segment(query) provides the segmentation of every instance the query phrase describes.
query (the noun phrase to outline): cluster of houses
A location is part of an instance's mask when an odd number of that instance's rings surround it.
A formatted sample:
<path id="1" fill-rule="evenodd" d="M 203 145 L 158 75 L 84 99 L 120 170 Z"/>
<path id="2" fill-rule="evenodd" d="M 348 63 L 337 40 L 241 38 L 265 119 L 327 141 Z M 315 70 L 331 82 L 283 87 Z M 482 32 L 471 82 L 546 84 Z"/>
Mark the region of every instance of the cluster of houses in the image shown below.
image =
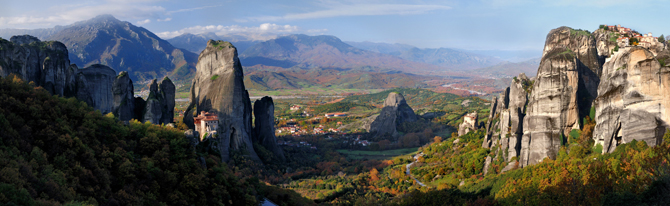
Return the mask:
<path id="1" fill-rule="evenodd" d="M 620 48 L 628 47 L 632 38 L 638 39 L 638 46 L 640 46 L 648 49 L 655 44 L 659 43 L 658 38 L 653 36 L 651 32 L 647 34 L 640 34 L 636 32 L 629 28 L 623 27 L 620 25 L 605 25 L 609 31 L 615 31 L 619 33 L 621 37 L 617 38 L 617 46 Z"/>
<path id="2" fill-rule="evenodd" d="M 345 113 L 326 113 L 324 116 L 328 118 L 335 117 L 344 117 L 348 115 Z"/>
<path id="3" fill-rule="evenodd" d="M 285 141 L 281 140 L 278 140 L 277 143 L 278 145 L 282 145 L 294 147 L 308 147 L 311 149 L 317 149 L 317 147 L 310 144 L 310 143 L 303 141 L 299 141 L 301 142 L 294 143 L 289 140 Z"/>
<path id="4" fill-rule="evenodd" d="M 338 129 L 334 128 L 327 128 L 326 129 L 324 125 L 320 125 L 316 127 L 315 127 L 310 131 L 309 129 L 294 124 L 292 125 L 285 125 L 287 126 L 277 128 L 276 131 L 277 134 L 286 133 L 290 133 L 290 134 L 299 136 L 300 135 L 314 134 L 316 135 L 332 133 L 340 133 L 342 132 Z"/>

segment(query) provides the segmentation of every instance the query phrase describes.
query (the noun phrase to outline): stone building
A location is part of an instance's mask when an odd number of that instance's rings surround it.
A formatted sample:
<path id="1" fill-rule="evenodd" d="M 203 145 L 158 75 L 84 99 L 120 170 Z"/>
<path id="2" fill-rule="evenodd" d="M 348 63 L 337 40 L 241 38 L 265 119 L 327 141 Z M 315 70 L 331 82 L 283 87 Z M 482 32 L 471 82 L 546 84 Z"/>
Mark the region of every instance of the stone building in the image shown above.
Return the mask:
<path id="1" fill-rule="evenodd" d="M 196 131 L 201 135 L 200 139 L 202 140 L 207 137 L 204 135 L 210 134 L 214 135 L 216 133 L 219 121 L 217 113 L 213 113 L 201 111 L 200 115 L 196 117 L 194 117 L 194 122 Z"/>

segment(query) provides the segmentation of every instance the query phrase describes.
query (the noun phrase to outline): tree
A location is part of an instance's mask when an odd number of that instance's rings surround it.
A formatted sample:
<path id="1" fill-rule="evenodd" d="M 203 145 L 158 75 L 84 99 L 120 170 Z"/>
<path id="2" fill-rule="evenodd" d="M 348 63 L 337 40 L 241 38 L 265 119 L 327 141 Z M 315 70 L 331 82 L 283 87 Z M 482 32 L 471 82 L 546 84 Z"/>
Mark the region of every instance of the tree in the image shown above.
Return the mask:
<path id="1" fill-rule="evenodd" d="M 658 40 L 660 43 L 665 43 L 665 40 L 664 35 L 660 35 L 660 38 L 659 36 Z"/>
<path id="2" fill-rule="evenodd" d="M 442 140 L 443 139 L 439 136 L 435 136 L 434 139 L 434 141 L 432 142 L 436 143 L 440 143 Z"/>
<path id="3" fill-rule="evenodd" d="M 377 171 L 374 167 L 370 172 L 370 178 L 374 183 L 374 181 L 378 181 L 379 180 L 378 171 L 378 169 Z"/>

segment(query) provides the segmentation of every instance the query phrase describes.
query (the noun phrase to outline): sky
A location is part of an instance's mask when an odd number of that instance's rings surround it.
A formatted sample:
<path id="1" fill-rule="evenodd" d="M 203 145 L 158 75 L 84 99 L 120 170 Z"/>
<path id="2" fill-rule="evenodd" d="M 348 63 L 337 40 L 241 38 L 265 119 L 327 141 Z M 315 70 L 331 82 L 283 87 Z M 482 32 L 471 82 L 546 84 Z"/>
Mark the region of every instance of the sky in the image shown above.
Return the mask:
<path id="1" fill-rule="evenodd" d="M 333 35 L 345 41 L 363 41 L 407 44 L 423 48 L 437 48 L 441 47 L 474 50 L 542 50 L 547 33 L 552 29 L 562 26 L 593 31 L 601 24 L 620 24 L 643 33 L 652 32 L 654 36 L 670 33 L 670 28 L 663 23 L 670 1 L 662 0 L 471 0 L 450 1 L 416 0 L 399 1 L 395 0 L 346 0 L 342 1 L 326 0 L 226 0 L 222 1 L 208 0 L 192 0 L 186 1 L 162 0 L 0 0 L 0 29 L 11 28 L 31 29 L 52 27 L 89 19 L 101 14 L 112 14 L 117 18 L 145 28 L 166 39 L 185 33 L 215 32 L 220 35 L 241 35 L 253 39 L 264 40 L 280 35 L 299 33 L 311 35 Z"/>

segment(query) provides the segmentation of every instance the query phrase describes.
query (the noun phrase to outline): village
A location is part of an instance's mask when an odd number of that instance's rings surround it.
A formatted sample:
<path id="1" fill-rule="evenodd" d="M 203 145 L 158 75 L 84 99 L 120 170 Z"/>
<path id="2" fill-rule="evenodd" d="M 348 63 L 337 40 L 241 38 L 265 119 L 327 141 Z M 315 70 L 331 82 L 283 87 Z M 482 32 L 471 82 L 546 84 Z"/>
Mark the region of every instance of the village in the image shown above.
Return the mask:
<path id="1" fill-rule="evenodd" d="M 633 46 L 640 46 L 648 49 L 658 43 L 663 43 L 664 39 L 662 35 L 660 36 L 661 40 L 659 42 L 659 37 L 654 37 L 651 32 L 645 34 L 641 34 L 638 32 L 629 28 L 623 27 L 620 25 L 601 25 L 600 28 L 605 30 L 618 32 L 619 36 L 621 36 L 616 39 L 617 47 L 622 48 Z"/>

